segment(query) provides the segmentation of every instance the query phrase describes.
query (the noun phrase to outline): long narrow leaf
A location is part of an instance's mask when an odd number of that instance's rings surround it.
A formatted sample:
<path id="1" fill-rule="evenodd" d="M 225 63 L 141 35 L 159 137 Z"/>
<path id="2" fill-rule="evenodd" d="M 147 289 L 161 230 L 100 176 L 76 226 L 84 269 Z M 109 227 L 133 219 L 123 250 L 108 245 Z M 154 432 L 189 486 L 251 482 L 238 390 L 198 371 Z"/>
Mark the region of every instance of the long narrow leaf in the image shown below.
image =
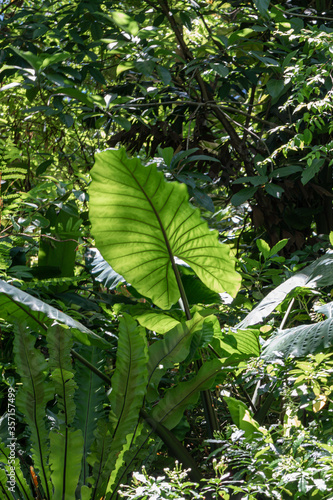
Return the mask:
<path id="1" fill-rule="evenodd" d="M 21 325 L 17 330 L 14 341 L 15 362 L 23 383 L 23 387 L 17 392 L 16 402 L 19 409 L 23 414 L 28 425 L 31 434 L 32 456 L 35 470 L 39 473 L 40 480 L 44 490 L 47 499 L 51 500 L 52 496 L 50 485 L 49 450 L 48 432 L 46 428 L 45 415 L 47 402 L 53 399 L 54 393 L 54 387 L 46 380 L 47 364 L 41 352 L 34 348 L 35 338 Z"/>
<path id="2" fill-rule="evenodd" d="M 35 331 L 45 333 L 47 326 L 50 326 L 55 320 L 72 328 L 74 335 L 79 342 L 88 345 L 96 345 L 104 349 L 110 347 L 108 342 L 71 317 L 55 308 L 21 290 L 0 279 L 0 318 L 10 323 L 25 323 Z"/>
<path id="3" fill-rule="evenodd" d="M 90 198 L 90 217 L 97 246 L 106 260 L 142 294 L 149 297 L 162 309 L 167 309 L 181 297 L 174 270 L 175 256 L 188 263 L 198 276 L 208 287 L 217 292 L 226 291 L 232 295 L 237 293 L 240 283 L 240 276 L 234 269 L 235 263 L 228 246 L 219 243 L 217 231 L 210 231 L 206 222 L 200 218 L 200 211 L 190 206 L 187 189 L 184 184 L 166 182 L 162 173 L 158 172 L 155 165 L 143 166 L 138 159 L 128 159 L 125 149 L 105 151 L 96 155 L 96 163 L 92 170 L 92 181 L 89 192 Z"/>
<path id="4" fill-rule="evenodd" d="M 101 379 L 94 373 L 81 363 L 77 363 L 75 373 L 75 378 L 78 388 L 75 394 L 76 415 L 75 418 L 75 428 L 81 429 L 83 437 L 83 445 L 82 468 L 81 483 L 86 484 L 88 473 L 88 455 L 92 444 L 94 440 L 94 433 L 97 427 L 98 420 L 105 417 L 105 413 L 103 410 L 103 402 L 107 402 L 104 385 L 101 383 Z M 103 352 L 94 347 L 81 346 L 79 352 L 87 361 L 97 368 L 104 361 L 100 354 Z"/>
<path id="5" fill-rule="evenodd" d="M 60 325 L 56 325 L 48 330 L 48 344 L 50 356 L 49 361 L 49 368 L 51 371 L 51 376 L 54 383 L 57 399 L 58 415 L 58 428 L 52 430 L 50 434 L 50 460 L 52 472 L 52 480 L 54 487 L 54 498 L 69 500 L 75 497 L 75 491 L 78 485 L 82 462 L 83 440 L 82 433 L 80 429 L 75 430 L 72 425 L 74 420 L 76 407 L 75 408 L 74 397 L 76 386 L 74 379 L 74 372 L 71 365 L 71 359 L 70 354 L 73 342 L 67 329 Z"/>
<path id="6" fill-rule="evenodd" d="M 128 315 L 124 315 L 119 327 L 119 337 L 115 372 L 112 378 L 112 390 L 110 395 L 112 435 L 113 439 L 103 475 L 101 494 L 105 494 L 104 489 L 108 493 L 113 491 L 113 484 L 119 471 L 123 464 L 123 454 L 129 447 L 134 436 L 139 417 L 139 413 L 146 391 L 148 374 L 147 370 L 148 350 L 145 330 L 141 327 Z"/>

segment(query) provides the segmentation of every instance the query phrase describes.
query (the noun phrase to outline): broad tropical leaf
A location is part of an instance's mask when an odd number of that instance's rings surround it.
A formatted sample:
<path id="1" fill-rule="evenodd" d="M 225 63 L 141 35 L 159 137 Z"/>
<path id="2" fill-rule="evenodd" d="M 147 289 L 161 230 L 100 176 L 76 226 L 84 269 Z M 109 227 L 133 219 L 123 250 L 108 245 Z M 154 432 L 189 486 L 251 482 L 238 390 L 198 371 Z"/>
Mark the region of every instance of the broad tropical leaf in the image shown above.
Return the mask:
<path id="1" fill-rule="evenodd" d="M 273 357 L 275 352 L 281 352 L 286 357 L 291 356 L 302 357 L 310 353 L 315 353 L 331 347 L 333 344 L 333 318 L 331 318 L 316 324 L 304 325 L 284 330 L 279 331 L 265 343 L 262 353 L 262 357 L 269 358 Z"/>
<path id="2" fill-rule="evenodd" d="M 240 283 L 240 276 L 234 269 L 235 263 L 228 246 L 219 243 L 217 231 L 210 231 L 206 222 L 200 218 L 200 211 L 192 207 L 188 202 L 189 197 L 185 184 L 166 182 L 162 173 L 158 172 L 155 165 L 143 166 L 138 159 L 128 159 L 125 149 L 105 151 L 96 155 L 96 162 L 91 172 L 93 179 L 89 189 L 90 201 L 90 218 L 96 243 L 103 256 L 113 267 L 118 272 L 142 294 L 150 298 L 162 309 L 167 309 L 181 297 L 173 268 L 177 257 L 189 264 L 199 277 L 208 287 L 217 292 L 226 291 L 232 295 L 237 293 Z"/>
<path id="3" fill-rule="evenodd" d="M 14 343 L 15 362 L 23 383 L 23 387 L 18 392 L 16 399 L 17 406 L 24 416 L 29 428 L 31 435 L 32 458 L 36 472 L 39 473 L 39 477 L 47 500 L 51 500 L 52 494 L 50 480 L 50 470 L 48 462 L 49 447 L 48 432 L 46 428 L 45 413 L 46 415 L 46 405 L 54 396 L 54 387 L 46 380 L 47 364 L 44 357 L 41 352 L 34 348 L 36 340 L 23 326 L 19 326 L 15 334 Z"/>
<path id="4" fill-rule="evenodd" d="M 27 293 L 9 284 L 0 279 L 0 318 L 10 323 L 25 323 L 34 330 L 45 334 L 47 327 L 51 325 L 54 320 L 70 327 L 76 339 L 80 342 L 87 345 L 96 345 L 104 349 L 110 347 L 109 343 L 83 325 L 66 314 Z"/>
<path id="5" fill-rule="evenodd" d="M 301 271 L 297 273 L 280 285 L 266 296 L 235 328 L 243 328 L 260 323 L 265 318 L 285 299 L 289 292 L 298 287 L 302 287 L 315 288 L 327 286 L 333 284 L 333 251 L 328 251 L 325 255 L 321 257 Z"/>

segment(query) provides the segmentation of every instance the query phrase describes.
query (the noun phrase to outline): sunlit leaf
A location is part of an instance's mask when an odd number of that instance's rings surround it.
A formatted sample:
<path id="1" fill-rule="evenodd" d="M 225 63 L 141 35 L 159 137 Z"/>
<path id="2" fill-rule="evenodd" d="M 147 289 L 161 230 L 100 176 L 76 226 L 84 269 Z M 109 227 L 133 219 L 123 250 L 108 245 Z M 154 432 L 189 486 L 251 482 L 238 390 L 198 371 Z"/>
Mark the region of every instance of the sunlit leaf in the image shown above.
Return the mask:
<path id="1" fill-rule="evenodd" d="M 234 261 L 228 246 L 219 243 L 217 232 L 209 230 L 207 223 L 200 218 L 200 212 L 188 203 L 188 192 L 184 184 L 166 182 L 162 173 L 158 172 L 155 165 L 143 166 L 138 159 L 128 159 L 124 149 L 105 151 L 96 155 L 96 162 L 92 172 L 92 182 L 90 186 L 90 217 L 96 244 L 103 256 L 111 265 L 118 272 L 142 294 L 150 298 L 162 309 L 167 309 L 181 297 L 175 274 L 175 257 L 185 261 L 208 287 L 217 292 L 226 291 L 232 295 L 236 295 L 241 279 L 234 269 Z"/>

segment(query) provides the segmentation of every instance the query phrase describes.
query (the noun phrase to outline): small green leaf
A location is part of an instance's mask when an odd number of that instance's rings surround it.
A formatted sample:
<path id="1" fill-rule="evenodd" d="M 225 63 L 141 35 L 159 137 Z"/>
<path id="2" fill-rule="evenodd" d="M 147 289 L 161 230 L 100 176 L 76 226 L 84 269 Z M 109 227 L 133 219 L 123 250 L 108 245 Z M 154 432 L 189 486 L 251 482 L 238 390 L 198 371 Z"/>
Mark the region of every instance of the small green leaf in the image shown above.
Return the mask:
<path id="1" fill-rule="evenodd" d="M 214 71 L 224 78 L 225 77 L 227 77 L 229 73 L 229 70 L 225 65 L 216 63 L 211 63 L 210 66 Z"/>
<path id="2" fill-rule="evenodd" d="M 254 3 L 257 8 L 259 12 L 263 17 L 267 17 L 267 13 L 270 2 L 270 0 L 254 0 Z"/>
<path id="3" fill-rule="evenodd" d="M 283 80 L 278 80 L 272 79 L 268 81 L 266 86 L 269 94 L 270 94 L 273 99 L 278 98 L 282 93 L 285 87 Z"/>
<path id="4" fill-rule="evenodd" d="M 274 255 L 279 252 L 279 251 L 285 247 L 288 242 L 288 239 L 283 239 L 273 246 L 269 253 L 269 257 L 273 256 Z"/>
<path id="5" fill-rule="evenodd" d="M 135 66 L 138 71 L 144 75 L 148 77 L 150 77 L 152 74 L 154 70 L 156 64 L 154 60 L 150 59 L 147 59 L 143 61 L 139 61 L 135 62 Z"/>
<path id="6" fill-rule="evenodd" d="M 199 205 L 200 205 L 207 210 L 213 213 L 215 212 L 215 208 L 212 199 L 203 191 L 197 188 L 193 188 L 193 194 L 195 199 Z"/>
<path id="7" fill-rule="evenodd" d="M 329 234 L 329 240 L 331 245 L 333 246 L 333 232 L 332 230 Z"/>
<path id="8" fill-rule="evenodd" d="M 311 143 L 313 135 L 311 131 L 309 129 L 305 129 L 303 133 L 303 140 L 306 145 L 312 144 Z"/>
<path id="9" fill-rule="evenodd" d="M 125 61 L 121 63 L 117 66 L 116 73 L 116 75 L 119 76 L 122 72 L 127 71 L 130 69 L 134 68 L 134 62 L 126 61 Z"/>
<path id="10" fill-rule="evenodd" d="M 306 167 L 302 174 L 301 181 L 303 185 L 307 184 L 320 170 L 323 165 L 324 165 L 325 161 L 325 159 L 321 158 L 315 158 L 310 165 Z"/>
<path id="11" fill-rule="evenodd" d="M 118 117 L 113 117 L 113 120 L 119 125 L 126 131 L 129 131 L 131 128 L 131 122 L 125 118 L 120 116 L 116 116 Z"/>
<path id="12" fill-rule="evenodd" d="M 130 16 L 123 12 L 117 11 L 112 11 L 111 10 L 110 15 L 114 23 L 122 29 L 128 33 L 134 36 L 137 35 L 137 34 L 139 30 L 139 26 L 137 22 L 130 17 Z"/>
<path id="13" fill-rule="evenodd" d="M 60 119 L 64 124 L 67 128 L 69 128 L 73 125 L 74 121 L 73 117 L 71 115 L 67 114 L 60 113 L 59 115 L 58 115 Z"/>
<path id="14" fill-rule="evenodd" d="M 231 203 L 235 206 L 238 206 L 243 204 L 244 203 L 255 194 L 258 188 L 259 187 L 248 187 L 250 188 L 245 188 L 241 190 L 237 193 L 233 195 L 231 199 Z"/>
<path id="15" fill-rule="evenodd" d="M 261 176 L 251 176 L 241 177 L 235 180 L 234 183 L 234 184 L 238 184 L 249 183 L 253 185 L 254 186 L 259 186 L 264 184 L 268 181 L 268 177 L 264 175 L 259 175 Z"/>
<path id="16" fill-rule="evenodd" d="M 272 196 L 279 199 L 283 193 L 284 191 L 284 189 L 283 188 L 272 183 L 270 183 L 265 186 L 265 191 Z"/>
<path id="17" fill-rule="evenodd" d="M 90 95 L 82 92 L 75 88 L 64 87 L 64 88 L 57 88 L 57 94 L 63 94 L 71 98 L 73 98 L 83 103 L 87 106 L 91 108 L 98 106 L 104 108 L 105 106 L 105 102 L 102 96 L 94 95 Z"/>
<path id="18" fill-rule="evenodd" d="M 270 253 L 270 247 L 267 242 L 261 239 L 257 239 L 259 240 L 256 240 L 256 244 L 259 250 L 263 255 L 266 260 L 269 257 Z"/>
<path id="19" fill-rule="evenodd" d="M 174 150 L 172 147 L 162 148 L 158 147 L 158 151 L 159 153 L 163 158 L 167 166 L 170 167 L 172 159 L 174 154 Z"/>
<path id="20" fill-rule="evenodd" d="M 100 23 L 96 21 L 95 21 L 91 24 L 90 29 L 91 35 L 93 39 L 94 40 L 96 41 L 101 39 L 102 37 L 103 39 L 103 30 Z"/>
<path id="21" fill-rule="evenodd" d="M 168 69 L 162 66 L 156 66 L 157 72 L 162 81 L 165 85 L 169 85 L 172 79 L 171 75 Z"/>
<path id="22" fill-rule="evenodd" d="M 276 178 L 285 177 L 301 171 L 303 170 L 301 166 L 297 165 L 291 165 L 289 166 L 276 169 L 272 172 L 269 175 L 270 178 Z"/>

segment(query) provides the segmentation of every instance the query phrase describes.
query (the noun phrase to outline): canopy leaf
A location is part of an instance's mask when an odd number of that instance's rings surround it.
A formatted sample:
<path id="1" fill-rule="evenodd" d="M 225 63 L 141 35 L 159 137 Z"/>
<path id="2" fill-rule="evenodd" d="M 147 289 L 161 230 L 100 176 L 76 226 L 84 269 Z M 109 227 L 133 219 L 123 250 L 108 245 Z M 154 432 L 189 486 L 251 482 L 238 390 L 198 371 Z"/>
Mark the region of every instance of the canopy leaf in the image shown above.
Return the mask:
<path id="1" fill-rule="evenodd" d="M 92 230 L 97 246 L 109 264 L 142 294 L 150 298 L 161 308 L 167 309 L 181 297 L 175 274 L 175 256 L 189 264 L 199 277 L 208 287 L 217 292 L 226 291 L 234 296 L 237 292 L 240 284 L 240 276 L 234 270 L 235 263 L 228 246 L 219 243 L 217 231 L 210 231 L 206 222 L 200 218 L 200 212 L 188 203 L 189 197 L 185 184 L 166 182 L 162 173 L 158 172 L 155 165 L 143 166 L 138 158 L 128 159 L 125 149 L 104 151 L 96 155 L 96 162 L 92 170 L 92 182 L 90 186 L 90 219 L 92 223 Z"/>

